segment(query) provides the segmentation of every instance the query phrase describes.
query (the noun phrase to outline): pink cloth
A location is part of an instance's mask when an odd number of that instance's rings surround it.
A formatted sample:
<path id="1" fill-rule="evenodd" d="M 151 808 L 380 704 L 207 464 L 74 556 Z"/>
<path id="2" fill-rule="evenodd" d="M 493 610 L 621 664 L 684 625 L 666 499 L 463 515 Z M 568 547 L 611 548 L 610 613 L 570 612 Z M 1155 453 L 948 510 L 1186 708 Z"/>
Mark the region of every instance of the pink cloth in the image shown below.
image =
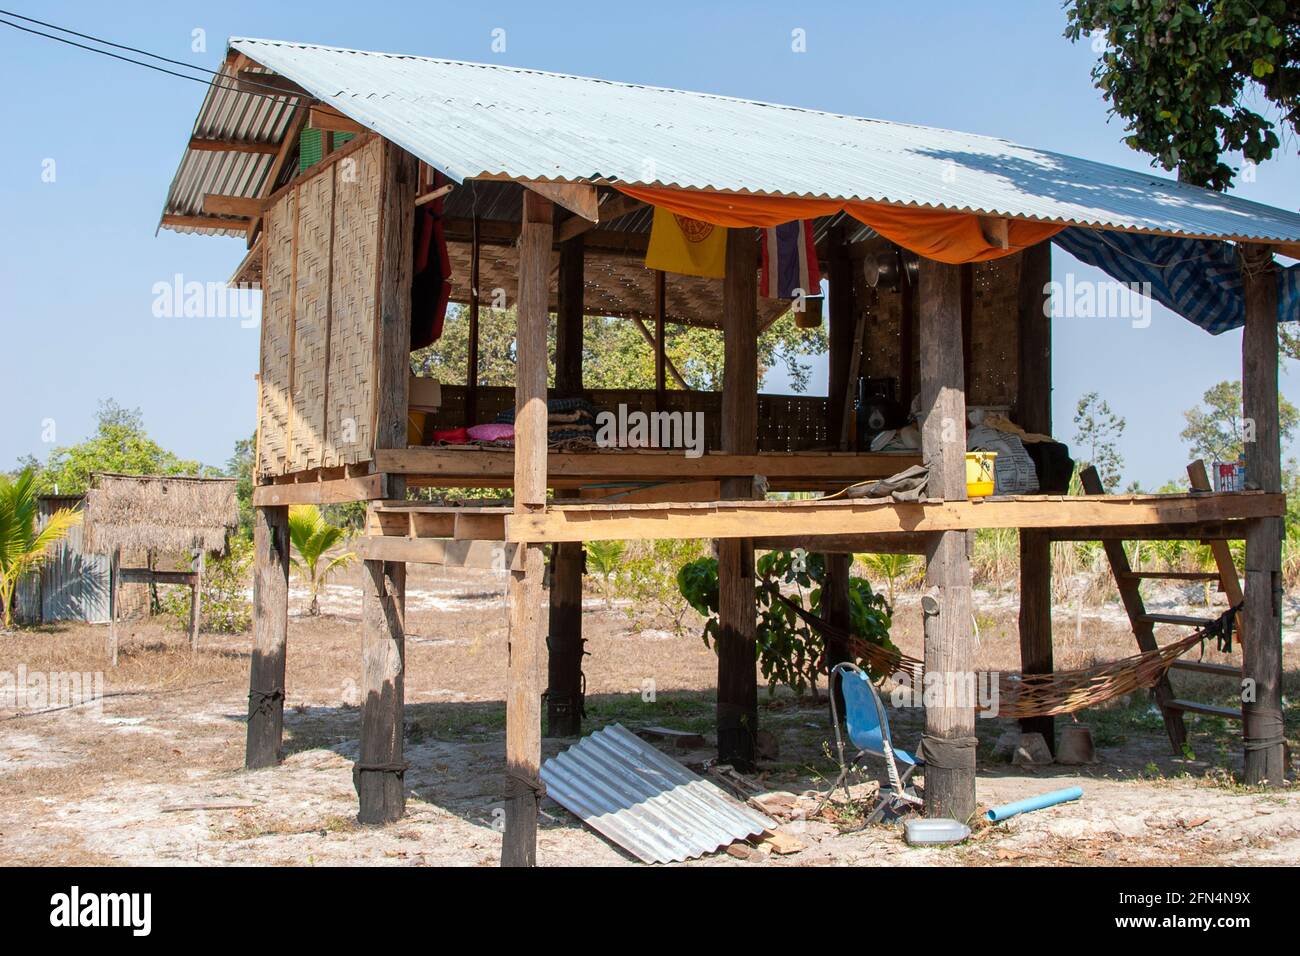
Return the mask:
<path id="1" fill-rule="evenodd" d="M 501 423 L 491 423 L 472 426 L 467 430 L 470 440 L 475 441 L 490 442 L 513 441 L 514 435 L 514 429 L 513 425 Z"/>

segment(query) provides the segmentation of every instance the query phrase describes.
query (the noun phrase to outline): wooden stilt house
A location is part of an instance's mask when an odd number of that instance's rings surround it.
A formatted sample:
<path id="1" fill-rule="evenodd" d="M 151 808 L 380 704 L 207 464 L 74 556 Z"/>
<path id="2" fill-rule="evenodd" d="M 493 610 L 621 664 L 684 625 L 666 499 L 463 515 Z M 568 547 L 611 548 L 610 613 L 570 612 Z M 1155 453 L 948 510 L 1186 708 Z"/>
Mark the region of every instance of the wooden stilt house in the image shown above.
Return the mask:
<path id="1" fill-rule="evenodd" d="M 926 556 L 925 665 L 936 672 L 972 671 L 970 531 L 981 528 L 1020 529 L 1022 665 L 1026 674 L 1052 671 L 1049 542 L 1069 539 L 1246 538 L 1243 671 L 1257 691 L 1243 709 L 1248 780 L 1282 781 L 1279 586 L 1281 515 L 1276 333 L 1280 286 L 1273 252 L 1300 252 L 1300 216 L 1163 179 L 981 137 L 733 99 L 524 70 L 264 40 L 236 39 L 202 107 L 161 217 L 164 228 L 243 238 L 249 250 L 235 277 L 263 288 L 256 498 L 256 613 L 247 766 L 272 766 L 280 751 L 287 616 L 287 505 L 365 500 L 362 742 L 356 773 L 361 821 L 380 824 L 403 815 L 403 606 L 406 563 L 458 561 L 457 540 L 502 542 L 510 570 L 504 864 L 534 863 L 544 686 L 554 732 L 578 731 L 582 542 L 606 539 L 717 538 L 721 618 L 717 718 L 720 757 L 741 764 L 753 761 L 756 726 L 754 547 L 797 546 L 831 554 L 832 596 L 847 588 L 849 553 L 903 551 Z M 1245 415 L 1255 423 L 1244 492 L 1149 495 L 1030 493 L 967 500 L 967 408 L 993 409 L 1028 433 L 1051 434 L 1050 245 L 1070 235 L 1107 241 L 1173 237 L 1231 256 L 1221 327 L 1244 324 Z M 429 446 L 409 434 L 417 217 L 434 208 L 447 250 L 450 300 L 467 305 L 471 334 L 467 385 L 444 384 L 432 426 L 478 425 L 513 407 L 512 449 Z M 760 246 L 780 224 L 806 221 L 829 290 L 830 384 L 826 398 L 759 395 L 756 338 L 791 302 L 759 295 Z M 645 410 L 704 412 L 708 452 L 695 458 L 667 449 L 548 448 L 548 327 L 556 322 L 555 383 L 549 394 Z M 634 321 L 657 350 L 656 389 L 596 394 L 582 385 L 582 317 L 592 313 Z M 973 709 L 948 705 L 927 711 L 926 812 L 964 819 L 975 806 Z M 916 409 L 920 447 L 871 451 L 846 424 L 859 379 L 892 380 L 897 406 Z M 721 275 L 698 277 L 646 268 L 656 215 L 726 231 Z M 722 394 L 677 389 L 662 343 L 670 322 L 720 328 L 726 345 Z M 477 319 L 487 297 L 517 308 L 517 380 L 513 393 L 477 384 Z M 833 491 L 923 463 L 929 484 L 920 499 L 767 500 L 763 490 Z M 407 500 L 411 487 L 468 485 L 511 489 L 509 506 L 448 509 Z M 543 616 L 543 545 L 554 545 L 550 614 Z M 596 498 L 609 484 L 638 485 L 636 496 Z M 1138 623 L 1140 643 L 1154 645 L 1150 622 Z M 1030 721 L 1050 736 L 1052 717 Z M 1182 725 L 1166 694 L 1167 719 Z"/>

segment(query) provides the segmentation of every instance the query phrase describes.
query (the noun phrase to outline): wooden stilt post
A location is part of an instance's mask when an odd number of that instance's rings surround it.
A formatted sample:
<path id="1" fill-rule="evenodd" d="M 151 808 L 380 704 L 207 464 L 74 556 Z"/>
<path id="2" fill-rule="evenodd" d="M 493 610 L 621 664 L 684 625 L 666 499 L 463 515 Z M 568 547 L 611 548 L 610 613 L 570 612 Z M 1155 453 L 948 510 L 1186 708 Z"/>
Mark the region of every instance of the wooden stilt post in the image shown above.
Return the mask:
<path id="1" fill-rule="evenodd" d="M 1052 431 L 1051 402 L 1051 323 L 1047 308 L 1051 275 L 1051 244 L 1043 241 L 1020 254 L 1018 372 L 1016 414 L 1018 424 L 1029 432 L 1050 435 Z M 1040 531 L 1022 530 L 1020 534 L 1020 589 L 1019 634 L 1022 672 L 1028 674 L 1052 673 L 1053 667 L 1050 538 Z M 1021 732 L 1042 734 L 1050 750 L 1055 753 L 1055 717 L 1044 716 L 1021 719 Z"/>
<path id="2" fill-rule="evenodd" d="M 756 615 L 753 542 L 749 539 L 722 539 L 718 541 L 719 609 L 717 716 L 719 761 L 750 770 L 755 763 L 757 726 Z M 757 238 L 753 229 L 728 229 L 723 300 L 724 367 L 721 432 L 723 451 L 736 454 L 755 454 L 757 447 Z M 723 499 L 752 497 L 752 478 L 724 480 L 721 491 Z"/>
<path id="3" fill-rule="evenodd" d="M 118 662 L 118 656 L 119 638 L 117 625 L 119 613 L 121 548 L 114 548 L 110 557 L 110 584 L 109 605 L 110 621 L 109 644 L 109 653 L 110 665 L 115 668 Z"/>
<path id="4" fill-rule="evenodd" d="M 367 824 L 385 824 L 399 819 L 404 811 L 403 713 L 404 709 L 404 618 L 406 571 L 404 562 L 364 561 L 362 576 L 362 703 L 360 753 L 353 775 L 359 799 L 358 821 Z M 385 143 L 381 201 L 382 228 L 379 267 L 375 446 L 379 449 L 405 448 L 409 399 L 414 200 L 420 172 L 416 158 L 389 141 Z M 403 478 L 388 476 L 388 495 L 403 500 L 407 491 Z"/>
<path id="5" fill-rule="evenodd" d="M 542 599 L 543 548 L 535 544 L 520 544 L 513 562 L 509 589 L 510 617 L 507 694 L 505 827 L 502 849 L 502 866 L 535 866 L 538 803 L 541 792 L 540 661 L 546 626 L 539 609 Z M 518 311 L 514 497 L 517 514 L 545 510 L 547 458 L 547 337 L 550 261 L 553 233 L 553 204 L 533 191 L 525 190 L 519 249 L 519 294 Z"/>
<path id="6" fill-rule="evenodd" d="M 287 506 L 266 506 L 254 508 L 254 644 L 251 662 L 245 766 L 250 770 L 273 766 L 279 762 L 282 736 L 287 640 L 288 590 L 290 559 Z"/>
<path id="7" fill-rule="evenodd" d="M 667 365 L 666 348 L 666 274 L 662 269 L 655 272 L 655 372 L 656 408 L 661 411 L 665 410 Z"/>
<path id="8" fill-rule="evenodd" d="M 479 220 L 476 213 L 472 219 L 470 297 L 468 309 L 467 385 L 466 392 L 466 423 L 471 426 L 477 424 L 480 329 L 480 294 L 479 290 L 480 272 Z"/>
<path id="9" fill-rule="evenodd" d="M 585 644 L 582 634 L 582 580 L 585 562 L 583 545 L 577 542 L 552 545 L 548 651 L 548 688 L 546 696 L 547 732 L 548 736 L 575 736 L 580 734 L 583 711 L 582 662 Z M 557 310 L 556 360 L 555 389 L 560 397 L 573 397 L 582 393 L 584 257 L 584 237 L 580 234 L 561 244 Z"/>
<path id="10" fill-rule="evenodd" d="M 1286 769 L 1282 705 L 1281 572 L 1282 518 L 1269 518 L 1252 521 L 1246 533 L 1245 576 L 1242 640 L 1243 672 L 1244 773 L 1246 783 L 1284 786 Z M 1245 327 L 1243 337 L 1243 390 L 1246 472 L 1248 487 L 1274 493 L 1282 491 L 1281 470 L 1277 340 L 1278 298 L 1277 275 L 1270 248 L 1260 245 L 1242 245 L 1241 250 L 1245 289 Z"/>
<path id="11" fill-rule="evenodd" d="M 850 379 L 859 309 L 845 228 L 842 224 L 834 227 L 829 235 L 828 258 L 828 279 L 830 300 L 828 311 L 828 378 L 827 435 L 833 447 L 837 447 L 844 432 L 848 396 L 857 386 Z M 846 629 L 850 627 L 849 579 L 852 562 L 852 554 L 828 553 L 824 556 L 826 575 L 823 588 L 822 610 L 829 624 Z M 828 673 L 838 663 L 851 660 L 852 656 L 842 642 L 826 640 L 826 665 Z M 842 695 L 838 688 L 832 688 L 837 697 L 837 714 L 845 713 Z"/>
<path id="12" fill-rule="evenodd" d="M 965 470 L 966 432 L 961 321 L 961 267 L 921 259 L 919 281 L 919 319 L 921 354 L 922 457 L 929 470 L 927 494 L 947 500 L 966 499 Z M 926 681 L 939 680 L 953 693 L 974 691 L 971 576 L 966 532 L 937 532 L 927 545 L 927 591 L 923 600 Z M 966 700 L 946 699 L 938 706 L 927 706 L 922 750 L 925 758 L 925 815 L 966 821 L 975 810 L 974 700 L 969 695 Z"/>
<path id="13" fill-rule="evenodd" d="M 205 562 L 205 552 L 200 548 L 194 554 L 191 565 L 195 577 L 191 587 L 192 595 L 190 614 L 190 643 L 192 652 L 197 652 L 202 609 L 203 577 Z"/>
<path id="14" fill-rule="evenodd" d="M 362 648 L 363 676 L 362 722 L 359 759 L 354 768 L 354 782 L 359 798 L 359 822 L 366 824 L 387 824 L 402 818 L 405 805 L 403 743 L 404 667 L 404 632 L 400 594 L 404 583 L 396 574 L 404 565 L 389 562 L 366 560 L 362 568 Z"/>

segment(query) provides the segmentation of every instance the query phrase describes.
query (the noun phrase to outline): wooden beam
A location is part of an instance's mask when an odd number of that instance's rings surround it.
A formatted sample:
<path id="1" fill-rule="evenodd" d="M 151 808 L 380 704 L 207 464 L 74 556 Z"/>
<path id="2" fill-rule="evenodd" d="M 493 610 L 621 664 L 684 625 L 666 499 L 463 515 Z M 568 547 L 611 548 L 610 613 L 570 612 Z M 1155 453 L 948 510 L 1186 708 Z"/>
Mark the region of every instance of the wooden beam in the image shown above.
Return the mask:
<path id="1" fill-rule="evenodd" d="M 556 234 L 557 241 L 562 242 L 593 229 L 599 224 L 603 225 L 622 217 L 643 207 L 645 204 L 625 194 L 617 194 L 609 197 L 597 208 L 597 221 L 578 216 L 567 220 L 558 227 Z"/>
<path id="2" fill-rule="evenodd" d="M 206 215 L 163 214 L 160 225 L 181 228 L 212 229 L 242 232 L 246 230 L 247 222 L 243 220 Z"/>
<path id="3" fill-rule="evenodd" d="M 255 506 L 269 505 L 334 504 L 383 499 L 389 497 L 387 476 L 379 473 L 364 476 L 287 484 L 258 485 L 254 490 L 253 502 Z"/>
<path id="4" fill-rule="evenodd" d="M 827 247 L 829 291 L 830 296 L 828 324 L 828 373 L 827 432 L 830 442 L 843 450 L 850 447 L 846 441 L 855 382 L 851 381 L 851 372 L 856 364 L 853 353 L 857 339 L 858 307 L 854 278 L 854 265 L 848 254 L 845 227 L 841 224 L 832 228 Z"/>
<path id="5" fill-rule="evenodd" d="M 115 669 L 118 663 L 119 645 L 119 638 L 117 625 L 119 613 L 120 587 L 122 582 L 121 567 L 121 548 L 114 548 L 110 555 L 109 566 L 109 650 L 108 654 L 110 665 Z"/>
<path id="6" fill-rule="evenodd" d="M 1019 253 L 1017 391 L 1015 407 L 1017 423 L 1030 432 L 1052 435 L 1051 396 L 1052 386 L 1050 313 L 1045 307 L 1049 301 L 1048 283 L 1051 279 L 1051 243 L 1042 242 Z M 1019 534 L 1020 600 L 1018 626 L 1022 673 L 1031 674 L 1051 673 L 1054 669 L 1051 608 L 1051 538 L 1042 532 L 1027 529 Z M 1019 723 L 1023 733 L 1041 733 L 1050 750 L 1055 753 L 1056 733 L 1054 716 L 1023 718 Z"/>
<path id="7" fill-rule="evenodd" d="M 290 557 L 287 506 L 254 508 L 254 545 L 253 650 L 251 660 L 245 766 L 249 769 L 271 767 L 279 762 L 282 739 L 288 612 L 288 588 Z"/>
<path id="8" fill-rule="evenodd" d="M 194 553 L 191 592 L 190 627 L 190 636 L 191 652 L 197 652 L 201 623 L 204 567 L 205 569 L 205 552 L 200 548 Z"/>
<path id="9" fill-rule="evenodd" d="M 259 198 L 212 194 L 205 194 L 203 202 L 203 210 L 205 214 L 218 215 L 230 215 L 251 218 L 262 215 L 264 208 L 264 200 Z"/>
<path id="10" fill-rule="evenodd" d="M 364 824 L 385 824 L 403 816 L 405 803 L 403 747 L 405 563 L 365 559 L 362 571 L 362 634 L 363 694 L 360 753 L 353 777 L 360 804 L 358 819 Z M 405 448 L 408 404 L 414 202 L 418 176 L 417 159 L 387 140 L 384 144 L 380 189 L 380 244 L 378 256 L 375 349 L 374 443 L 376 448 Z M 404 500 L 407 488 L 400 477 L 389 478 L 389 493 Z"/>
<path id="11" fill-rule="evenodd" d="M 332 107 L 317 104 L 309 107 L 308 127 L 322 131 L 361 134 L 372 132 L 369 128 L 344 115 Z"/>
<path id="12" fill-rule="evenodd" d="M 999 217 L 980 216 L 979 221 L 980 228 L 985 241 L 995 248 L 1006 250 L 1010 248 L 1008 219 Z"/>
<path id="13" fill-rule="evenodd" d="M 893 535 L 885 534 L 857 535 L 805 535 L 789 537 L 763 537 L 754 539 L 756 550 L 787 550 L 798 548 L 815 552 L 850 555 L 864 553 L 908 555 L 925 555 L 928 535 L 924 534 L 901 533 Z"/>
<path id="14" fill-rule="evenodd" d="M 506 571 L 510 564 L 505 552 L 516 547 L 499 541 L 365 535 L 353 538 L 350 547 L 364 560 L 427 564 L 438 566 Z"/>
<path id="15" fill-rule="evenodd" d="M 190 150 L 204 152 L 230 152 L 263 155 L 276 155 L 281 147 L 278 143 L 192 137 L 186 146 Z"/>
<path id="16" fill-rule="evenodd" d="M 597 253 L 635 258 L 644 256 L 648 247 L 649 233 L 623 232 L 602 229 L 579 217 L 570 217 L 565 223 L 580 222 L 592 228 L 579 231 L 584 235 L 587 254 Z M 480 219 L 480 241 L 483 246 L 512 246 L 518 241 L 519 224 L 501 220 Z M 471 242 L 472 217 L 456 217 L 448 216 L 443 221 L 448 242 Z"/>
<path id="17" fill-rule="evenodd" d="M 666 383 L 668 358 L 666 352 L 666 273 L 662 270 L 655 270 L 655 332 L 654 337 L 655 359 L 655 383 L 657 407 L 662 410 L 666 399 Z"/>
<path id="18" fill-rule="evenodd" d="M 921 423 L 923 460 L 929 471 L 928 492 L 945 499 L 945 507 L 966 507 L 966 413 L 961 305 L 961 267 L 921 258 L 918 287 L 921 355 Z M 932 538 L 927 549 L 924 615 L 924 657 L 927 674 L 943 674 L 958 686 L 974 679 L 973 608 L 967 534 L 950 530 Z M 968 821 L 975 810 L 974 700 L 943 700 L 933 707 L 927 698 L 922 751 L 933 749 L 926 760 L 925 815 Z"/>
<path id="19" fill-rule="evenodd" d="M 314 99 L 309 93 L 296 83 L 278 74 L 242 68 L 236 75 L 236 87 L 238 91 L 263 96 L 290 96 L 309 100 Z"/>
<path id="20" fill-rule="evenodd" d="M 684 480 L 762 475 L 771 478 L 816 479 L 843 485 L 866 479 L 888 477 L 920 461 L 919 454 L 883 452 L 852 454 L 809 452 L 742 455 L 711 451 L 694 459 L 670 450 L 648 451 L 628 450 L 591 452 L 549 452 L 547 470 L 548 478 L 649 480 L 658 478 Z M 512 453 L 506 450 L 455 448 L 417 447 L 376 450 L 375 470 L 395 474 L 473 478 L 509 478 L 513 473 Z"/>
<path id="21" fill-rule="evenodd" d="M 638 317 L 632 317 L 631 322 L 647 343 L 655 351 L 657 358 L 660 351 L 657 339 L 646 327 L 642 319 Z M 672 360 L 664 354 L 663 359 L 664 368 L 682 390 L 690 390 L 690 387 Z"/>
<path id="22" fill-rule="evenodd" d="M 584 705 L 582 662 L 584 651 L 582 604 L 582 584 L 585 556 L 581 542 L 556 543 L 551 552 L 547 652 L 546 724 L 548 736 L 576 736 L 580 734 Z M 555 390 L 558 395 L 570 397 L 583 393 L 584 271 L 584 235 L 580 233 L 573 238 L 561 243 L 557 295 L 555 368 Z"/>
<path id="23" fill-rule="evenodd" d="M 471 252 L 470 297 L 468 319 L 467 365 L 466 376 L 466 423 L 471 426 L 478 424 L 477 416 L 478 402 L 480 334 L 480 254 L 479 219 L 476 214 L 472 220 Z"/>
<path id="24" fill-rule="evenodd" d="M 1130 620 L 1135 639 L 1140 651 L 1144 653 L 1155 651 L 1158 647 L 1152 622 L 1147 615 L 1145 605 L 1139 589 L 1139 580 L 1132 578 L 1132 570 L 1122 540 L 1109 539 L 1102 542 L 1123 604 Z M 1186 727 L 1182 712 L 1169 706 L 1175 697 L 1167 672 L 1159 677 L 1152 689 L 1152 694 L 1160 711 L 1174 752 L 1179 753 L 1186 741 Z M 1100 477 L 1095 467 L 1090 466 L 1080 470 L 1080 483 L 1087 494 L 1099 495 L 1104 492 Z"/>
<path id="25" fill-rule="evenodd" d="M 410 367 L 411 297 L 413 262 L 414 201 L 418 171 L 416 158 L 387 140 L 383 145 L 384 164 L 380 214 L 382 227 L 379 269 L 377 348 L 377 364 L 375 449 L 404 449 L 407 445 Z"/>
<path id="26" fill-rule="evenodd" d="M 405 804 L 403 736 L 404 682 L 404 631 L 401 594 L 404 588 L 403 564 L 366 559 L 362 564 L 362 704 L 360 750 L 353 774 L 359 801 L 358 821 L 363 824 L 380 825 L 393 822 L 403 817 Z"/>
<path id="27" fill-rule="evenodd" d="M 744 771 L 754 768 L 756 758 L 756 738 L 758 727 L 756 661 L 756 609 L 753 542 L 745 536 L 718 541 L 719 631 L 715 645 L 718 660 L 717 709 L 718 760 Z M 723 451 L 749 456 L 757 453 L 757 238 L 754 229 L 728 229 L 723 299 L 724 368 L 721 429 Z M 752 478 L 729 478 L 722 483 L 722 494 L 729 499 L 752 496 Z"/>
<path id="28" fill-rule="evenodd" d="M 511 573 L 509 588 L 510 627 L 507 683 L 505 825 L 502 848 L 502 866 L 536 866 L 537 815 L 541 789 L 540 664 L 546 624 L 541 615 L 544 554 L 541 545 L 526 542 Z M 531 517 L 546 512 L 547 435 L 547 341 L 550 259 L 553 236 L 553 204 L 536 191 L 525 191 L 519 245 L 519 288 L 516 351 L 517 355 L 514 483 L 516 516 Z"/>
<path id="29" fill-rule="evenodd" d="M 1166 526 L 1183 525 L 1200 528 L 1205 522 L 1244 521 L 1260 517 L 1281 517 L 1285 512 L 1285 495 L 1243 492 L 1230 494 L 1150 496 L 1024 496 L 945 501 L 895 502 L 888 499 L 690 502 L 632 505 L 565 505 L 532 515 L 507 516 L 505 540 L 528 541 L 767 537 L 962 532 L 984 528 L 1024 528 L 1069 529 L 1100 539 L 1107 527 L 1123 528 L 1131 537 L 1148 527 L 1157 538 Z"/>
<path id="30" fill-rule="evenodd" d="M 1245 746 L 1244 774 L 1247 785 L 1286 786 L 1285 743 L 1282 708 L 1282 637 L 1281 633 L 1283 520 L 1279 515 L 1252 522 L 1246 536 L 1244 605 L 1242 653 L 1244 679 L 1242 692 Z M 1241 251 L 1246 313 L 1242 349 L 1246 476 L 1248 487 L 1276 495 L 1282 488 L 1278 370 L 1277 324 L 1279 315 L 1277 273 L 1269 246 L 1242 246 Z"/>
<path id="31" fill-rule="evenodd" d="M 290 157 L 295 154 L 300 133 L 307 120 L 307 110 L 303 103 L 299 102 L 292 113 L 283 139 L 267 173 L 259 188 L 268 195 L 268 201 L 274 199 L 278 181 L 283 170 Z M 256 239 L 262 223 L 262 217 L 258 216 L 248 224 L 246 235 L 247 244 L 250 248 Z"/>
<path id="32" fill-rule="evenodd" d="M 522 181 L 525 188 L 593 224 L 599 221 L 599 199 L 595 186 L 578 183 L 552 183 L 536 181 Z"/>

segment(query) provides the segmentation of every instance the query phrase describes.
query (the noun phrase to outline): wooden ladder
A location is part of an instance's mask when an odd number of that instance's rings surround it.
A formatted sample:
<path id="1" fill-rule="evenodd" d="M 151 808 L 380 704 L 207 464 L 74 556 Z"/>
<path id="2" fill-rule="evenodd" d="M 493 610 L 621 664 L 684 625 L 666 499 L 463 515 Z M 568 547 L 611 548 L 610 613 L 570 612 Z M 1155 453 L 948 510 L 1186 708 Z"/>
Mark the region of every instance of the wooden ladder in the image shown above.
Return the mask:
<path id="1" fill-rule="evenodd" d="M 1143 653 L 1159 649 L 1153 630 L 1156 623 L 1198 628 L 1213 623 L 1216 618 L 1170 614 L 1148 613 L 1139 588 L 1143 580 L 1216 581 L 1232 607 L 1242 602 L 1242 587 L 1228 544 L 1222 540 L 1208 541 L 1217 569 L 1211 572 L 1139 572 L 1132 569 L 1121 541 L 1112 539 L 1102 543 L 1139 648 Z M 1194 713 L 1236 720 L 1242 720 L 1241 710 L 1176 697 L 1167 671 L 1153 689 L 1174 753 L 1182 753 L 1186 740 L 1185 713 Z M 1239 681 L 1242 675 L 1242 667 L 1208 662 L 1177 659 L 1169 669 L 1231 677 Z M 1208 492 L 1212 490 L 1203 461 L 1195 460 L 1187 468 L 1192 490 Z M 1105 493 L 1095 468 L 1089 467 L 1080 472 L 1084 493 L 1094 495 Z M 1239 635 L 1241 624 L 1239 615 L 1236 624 Z"/>

